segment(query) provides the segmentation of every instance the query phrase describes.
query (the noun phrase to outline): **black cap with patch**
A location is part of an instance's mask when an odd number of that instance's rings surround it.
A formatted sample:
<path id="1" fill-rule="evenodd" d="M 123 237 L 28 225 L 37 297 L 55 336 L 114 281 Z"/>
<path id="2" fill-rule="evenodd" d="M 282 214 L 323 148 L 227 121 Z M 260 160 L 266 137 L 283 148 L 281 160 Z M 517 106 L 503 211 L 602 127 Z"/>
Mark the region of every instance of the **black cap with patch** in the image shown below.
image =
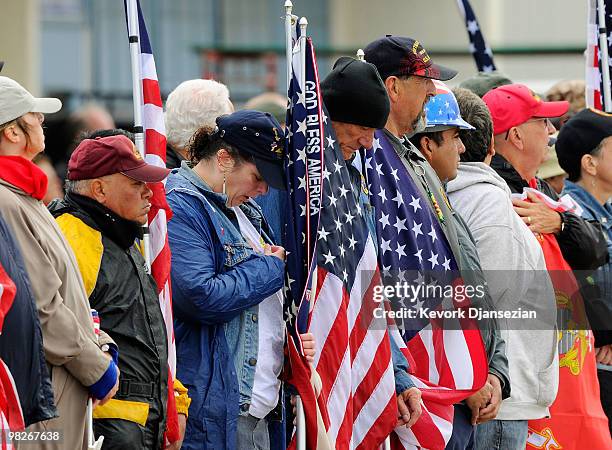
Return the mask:
<path id="1" fill-rule="evenodd" d="M 253 157 L 256 166 L 264 180 L 272 187 L 281 190 L 285 190 L 284 160 L 285 152 L 284 132 L 279 123 L 271 114 L 253 110 L 240 110 L 228 115 L 219 116 L 216 120 L 219 136 L 226 142 L 237 149 L 241 153 Z"/>
<path id="2" fill-rule="evenodd" d="M 388 35 L 370 43 L 364 50 L 365 56 L 365 60 L 375 65 L 382 79 L 385 80 L 390 76 L 404 77 L 412 75 L 444 81 L 450 80 L 457 75 L 457 71 L 434 63 L 419 41 L 406 37 Z"/>

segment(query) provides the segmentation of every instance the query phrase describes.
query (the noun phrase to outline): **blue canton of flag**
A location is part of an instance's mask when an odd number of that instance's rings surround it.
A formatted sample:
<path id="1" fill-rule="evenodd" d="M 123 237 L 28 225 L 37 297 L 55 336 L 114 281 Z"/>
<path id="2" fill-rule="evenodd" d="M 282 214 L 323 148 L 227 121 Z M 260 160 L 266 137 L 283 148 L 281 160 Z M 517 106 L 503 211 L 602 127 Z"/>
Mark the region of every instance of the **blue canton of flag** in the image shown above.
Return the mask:
<path id="1" fill-rule="evenodd" d="M 397 283 L 406 283 L 416 286 L 448 286 L 457 276 L 457 265 L 449 245 L 432 208 L 430 200 L 422 194 L 382 131 L 376 131 L 372 150 L 366 152 L 365 165 L 370 193 L 370 199 L 376 212 L 376 224 L 379 241 L 379 264 L 382 268 L 383 278 L 386 285 Z M 436 309 L 443 299 L 437 295 L 403 296 L 393 307 L 412 309 L 418 311 L 423 308 Z M 402 318 L 397 325 L 407 333 L 404 337 L 408 340 L 430 322 L 426 318 Z"/>
<path id="2" fill-rule="evenodd" d="M 344 281 L 349 292 L 354 281 L 356 268 L 367 237 L 367 225 L 352 190 L 350 177 L 325 110 L 320 100 L 319 86 L 315 78 L 316 67 L 313 61 L 313 49 L 310 40 L 306 48 L 305 86 L 303 90 L 295 72 L 291 83 L 286 133 L 288 146 L 286 168 L 288 174 L 289 216 L 287 223 L 288 276 L 293 311 L 297 313 L 297 307 L 304 294 L 309 291 L 308 280 L 318 264 Z M 301 308 L 298 314 L 298 329 L 303 333 L 307 327 L 308 309 Z M 322 196 L 323 191 L 331 194 Z"/>
<path id="3" fill-rule="evenodd" d="M 479 25 L 473 10 L 468 0 L 457 0 L 457 3 L 465 23 L 470 43 L 468 48 L 474 57 L 478 70 L 482 72 L 491 72 L 497 70 L 493 60 L 493 56 L 491 48 L 486 44 Z"/>

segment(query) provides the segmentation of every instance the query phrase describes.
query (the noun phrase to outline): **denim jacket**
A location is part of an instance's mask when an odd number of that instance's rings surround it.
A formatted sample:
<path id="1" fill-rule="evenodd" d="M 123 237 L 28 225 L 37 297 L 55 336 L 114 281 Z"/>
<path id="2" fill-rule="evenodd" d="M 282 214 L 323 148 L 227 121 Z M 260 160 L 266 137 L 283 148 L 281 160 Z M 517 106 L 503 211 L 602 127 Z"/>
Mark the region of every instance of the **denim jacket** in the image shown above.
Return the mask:
<path id="1" fill-rule="evenodd" d="M 599 299 L 604 301 L 605 303 L 599 305 L 600 307 L 604 304 L 608 307 L 595 311 L 589 311 L 588 307 L 594 307 L 592 303 L 593 298 L 587 299 L 587 312 L 591 312 L 589 319 L 594 330 L 598 328 L 607 330 L 611 328 L 607 320 L 612 317 L 612 204 L 609 200 L 605 205 L 601 205 L 591 194 L 579 185 L 566 179 L 563 194 L 569 194 L 583 209 L 582 217 L 587 220 L 591 221 L 595 221 L 599 223 L 606 238 L 609 259 L 607 263 L 597 269 L 593 275 L 593 284 L 598 287 L 596 294 Z M 601 316 L 606 323 L 598 324 L 593 322 L 598 320 Z M 596 332 L 596 341 L 600 335 Z M 586 277 L 588 282 L 591 277 Z"/>
<path id="2" fill-rule="evenodd" d="M 226 195 L 214 193 L 191 168 L 187 162 L 183 162 L 180 169 L 173 170 L 166 183 L 167 198 L 174 214 L 168 225 L 168 236 L 172 254 L 172 270 L 173 304 L 177 353 L 177 376 L 189 390 L 192 400 L 183 449 L 231 449 L 235 447 L 236 425 L 238 414 L 248 415 L 258 351 L 258 330 L 257 305 L 283 287 L 284 263 L 276 257 L 256 254 L 242 236 L 234 212 L 225 206 Z M 269 243 L 269 230 L 262 218 L 259 208 L 251 201 L 240 206 L 242 210 L 254 226 Z"/>

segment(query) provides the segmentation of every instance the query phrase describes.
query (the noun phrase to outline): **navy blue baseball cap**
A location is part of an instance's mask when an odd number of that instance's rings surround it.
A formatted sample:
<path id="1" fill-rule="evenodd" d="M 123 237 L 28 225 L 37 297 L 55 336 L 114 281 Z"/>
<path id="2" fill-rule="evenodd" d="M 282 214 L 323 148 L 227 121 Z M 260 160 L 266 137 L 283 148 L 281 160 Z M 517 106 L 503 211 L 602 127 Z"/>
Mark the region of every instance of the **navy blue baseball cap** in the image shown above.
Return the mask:
<path id="1" fill-rule="evenodd" d="M 251 156 L 262 178 L 272 187 L 281 190 L 285 190 L 284 158 L 285 154 L 284 137 L 284 132 L 277 120 L 269 113 L 252 110 L 240 110 L 228 115 L 219 116 L 216 120 L 219 135 L 224 141 L 238 150 L 241 154 Z"/>

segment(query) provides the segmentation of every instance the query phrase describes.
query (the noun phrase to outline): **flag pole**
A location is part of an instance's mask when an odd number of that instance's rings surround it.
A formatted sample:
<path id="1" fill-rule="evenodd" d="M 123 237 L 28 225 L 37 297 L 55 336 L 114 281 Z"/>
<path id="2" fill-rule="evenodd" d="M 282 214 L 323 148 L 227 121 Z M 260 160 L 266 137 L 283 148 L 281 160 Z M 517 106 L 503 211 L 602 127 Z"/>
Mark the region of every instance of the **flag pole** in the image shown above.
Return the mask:
<path id="1" fill-rule="evenodd" d="M 300 60 L 301 72 L 301 78 L 300 83 L 305 95 L 306 88 L 305 84 L 306 80 L 306 71 L 305 67 L 306 55 L 306 36 L 308 21 L 306 17 L 302 17 L 299 22 L 300 30 L 300 50 L 301 56 Z M 310 264 L 307 266 L 310 267 Z"/>
<path id="2" fill-rule="evenodd" d="M 291 79 L 292 79 L 292 46 L 293 48 L 292 39 L 292 31 L 293 17 L 292 13 L 293 5 L 291 0 L 286 0 L 284 4 L 285 12 L 285 27 L 286 49 L 286 60 L 287 68 L 286 72 L 287 86 L 287 92 L 289 91 Z"/>
<path id="3" fill-rule="evenodd" d="M 133 105 L 134 117 L 134 126 L 133 128 L 136 148 L 144 159 L 146 155 L 145 150 L 142 111 L 141 107 L 142 103 L 142 87 L 140 61 L 140 51 L 138 9 L 136 0 L 126 0 L 127 6 L 128 29 L 132 76 Z M 143 227 L 143 253 L 147 269 L 150 274 L 151 270 L 151 264 L 148 221 Z"/>
<path id="4" fill-rule="evenodd" d="M 307 28 L 308 22 L 305 16 L 299 20 L 300 32 L 300 84 L 305 96 L 306 88 L 306 38 Z M 297 450 L 306 450 L 306 429 L 305 414 L 301 398 L 297 395 L 296 402 L 296 407 L 297 411 L 296 420 L 296 445 Z M 308 263 L 307 267 L 310 267 L 310 255 L 308 255 Z"/>
<path id="5" fill-rule="evenodd" d="M 365 54 L 363 50 L 361 48 L 357 50 L 356 55 L 357 59 L 360 61 L 365 61 Z"/>
<path id="6" fill-rule="evenodd" d="M 597 0 L 597 6 L 599 29 L 599 50 L 601 59 L 601 63 L 603 86 L 603 90 L 602 94 L 603 98 L 603 107 L 605 112 L 612 112 L 612 101 L 610 81 L 610 72 L 606 25 L 604 0 Z"/>

